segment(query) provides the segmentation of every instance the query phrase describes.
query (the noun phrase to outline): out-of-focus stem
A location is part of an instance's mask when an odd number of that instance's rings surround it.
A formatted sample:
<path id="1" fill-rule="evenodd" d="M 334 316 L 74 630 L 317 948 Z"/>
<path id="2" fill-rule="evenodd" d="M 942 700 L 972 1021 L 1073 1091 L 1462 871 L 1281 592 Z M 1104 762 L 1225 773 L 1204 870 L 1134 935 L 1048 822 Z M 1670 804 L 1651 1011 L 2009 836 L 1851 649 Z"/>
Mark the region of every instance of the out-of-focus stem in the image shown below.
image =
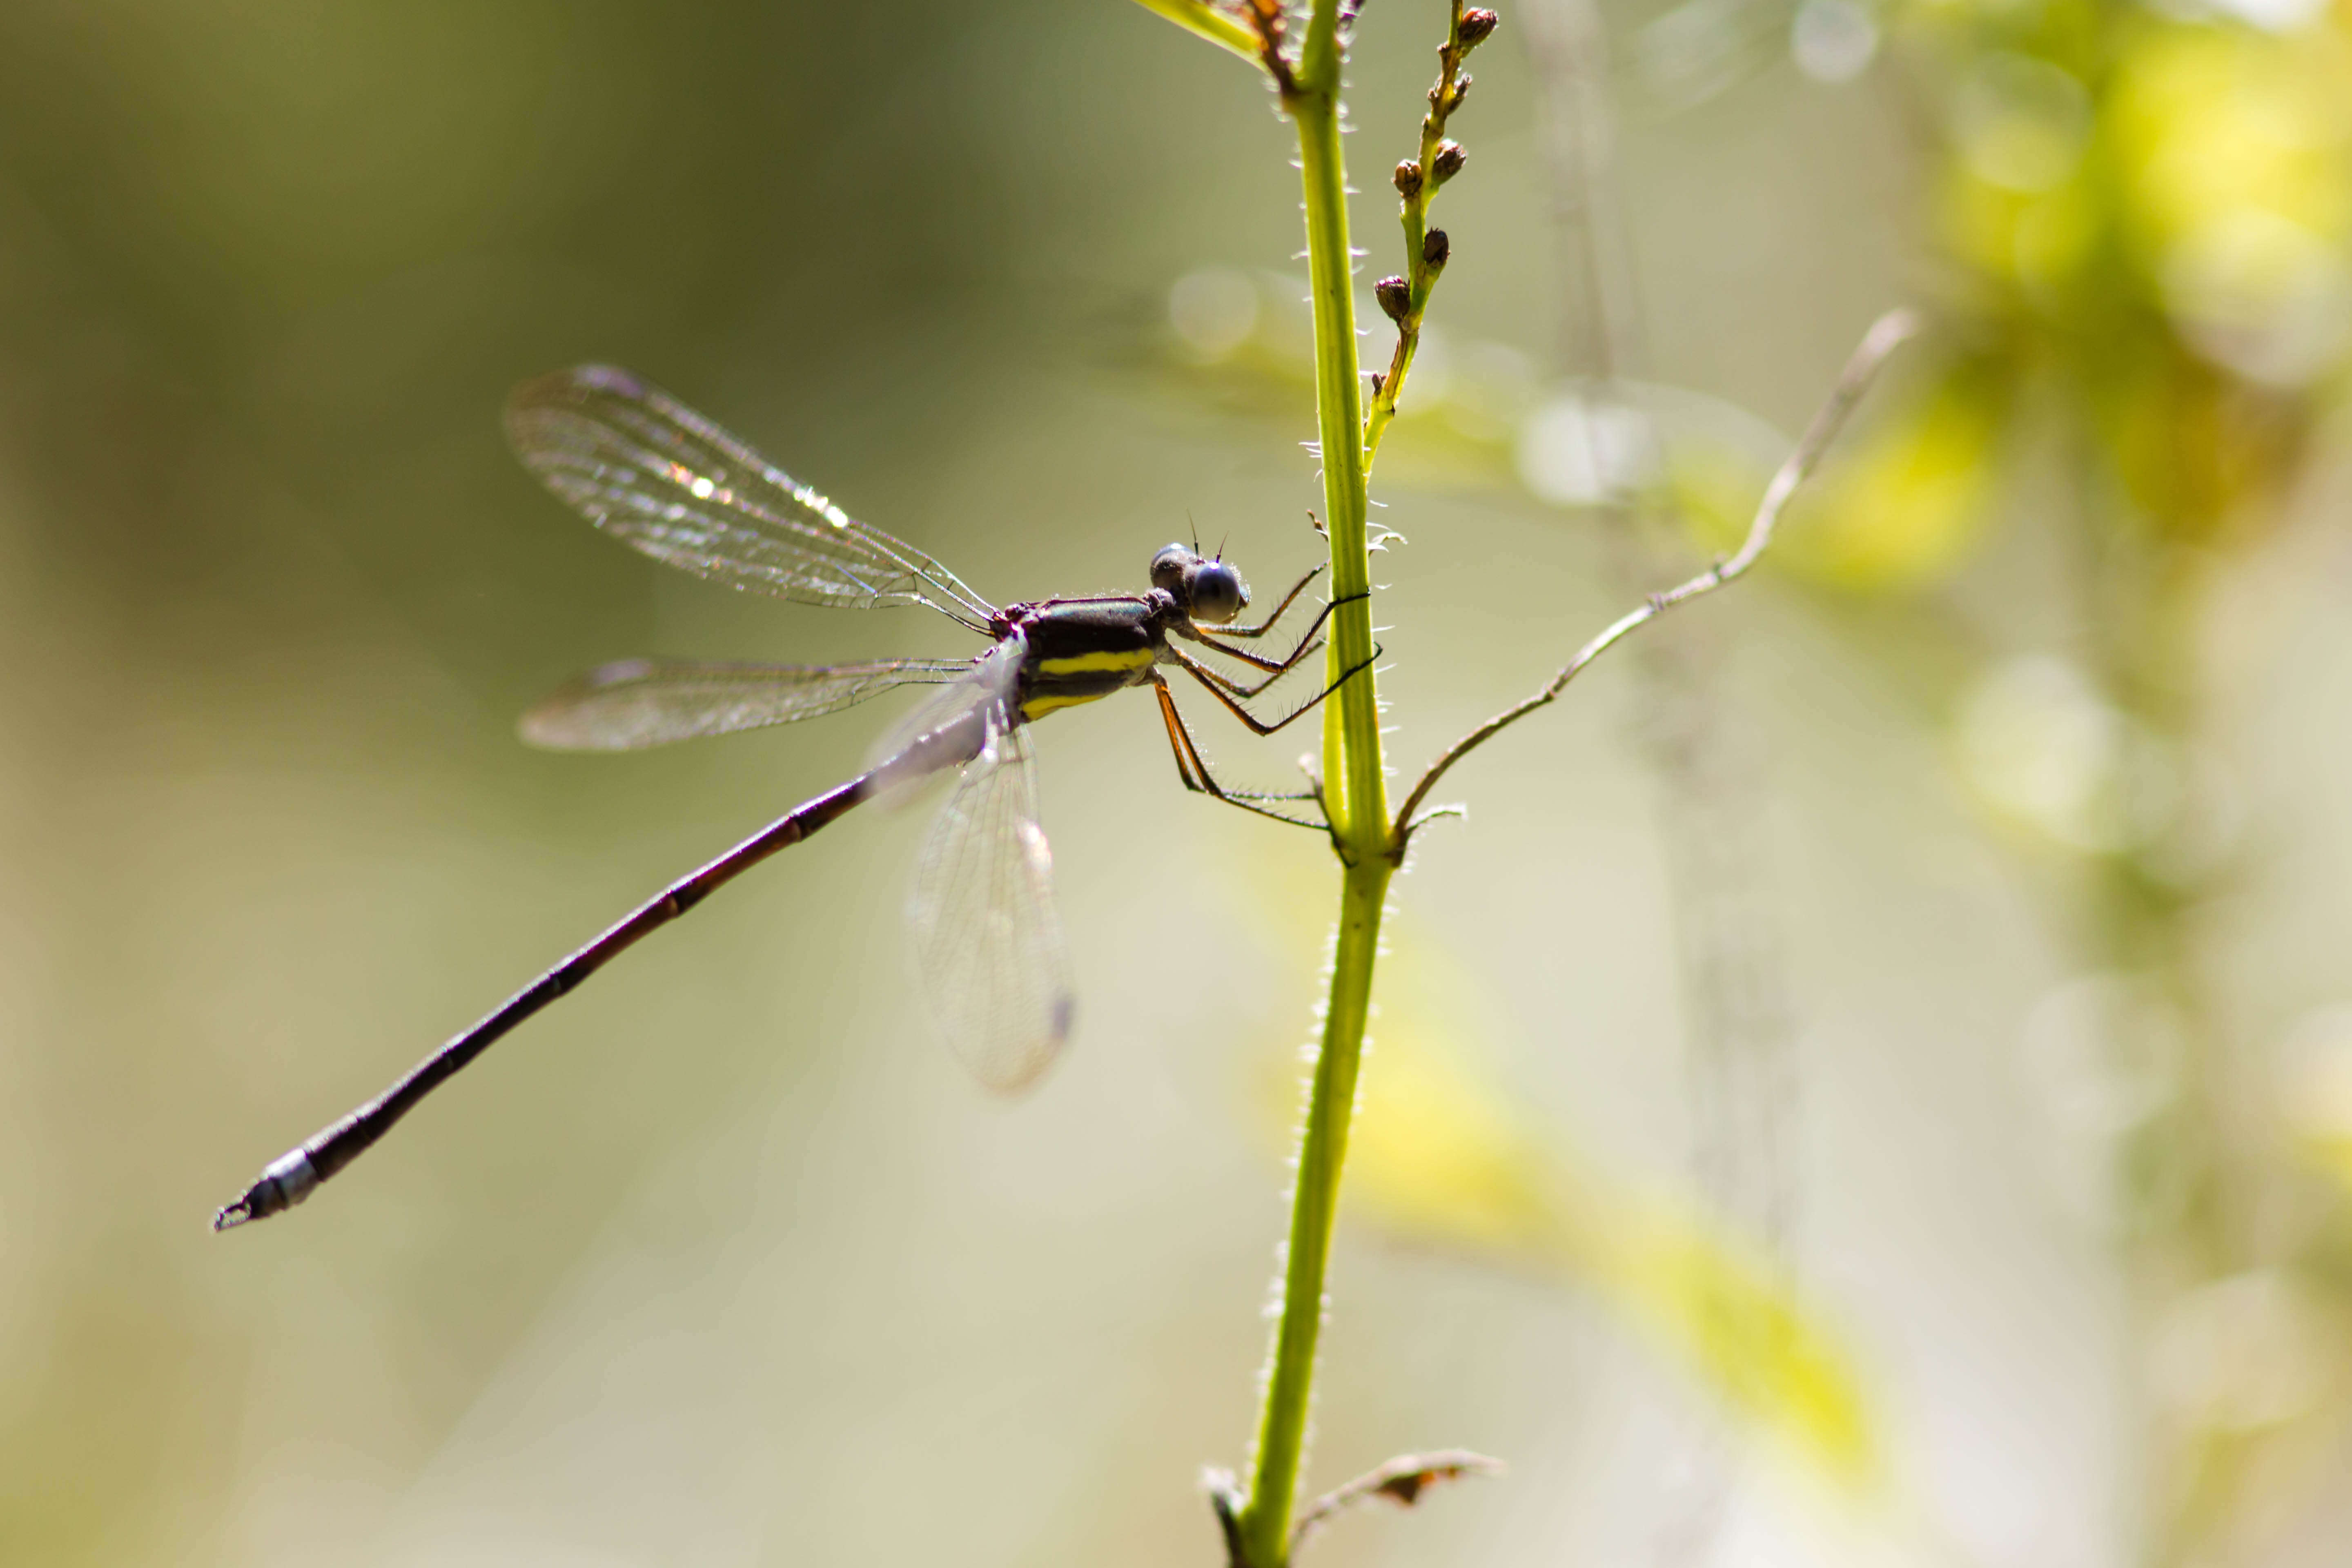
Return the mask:
<path id="1" fill-rule="evenodd" d="M 1138 0 L 1139 4 L 1199 37 L 1239 55 L 1255 64 L 1261 63 L 1259 37 L 1250 27 L 1238 19 L 1197 0 Z"/>

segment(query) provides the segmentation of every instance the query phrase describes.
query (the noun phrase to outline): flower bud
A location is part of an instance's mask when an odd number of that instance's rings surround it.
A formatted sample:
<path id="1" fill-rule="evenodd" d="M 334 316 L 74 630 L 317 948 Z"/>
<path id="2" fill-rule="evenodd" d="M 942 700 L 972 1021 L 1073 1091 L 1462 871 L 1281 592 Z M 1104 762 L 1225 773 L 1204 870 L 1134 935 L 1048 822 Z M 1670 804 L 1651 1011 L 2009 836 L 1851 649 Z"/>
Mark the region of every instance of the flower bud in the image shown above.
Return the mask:
<path id="1" fill-rule="evenodd" d="M 1431 228 L 1426 232 L 1422 248 L 1422 258 L 1425 266 L 1433 270 L 1442 268 L 1449 258 L 1450 246 L 1447 233 L 1441 228 Z"/>
<path id="2" fill-rule="evenodd" d="M 1397 165 L 1393 174 L 1393 183 L 1401 196 L 1409 200 L 1420 194 L 1423 182 L 1423 174 L 1419 163 L 1407 159 Z"/>
<path id="3" fill-rule="evenodd" d="M 1463 12 L 1459 28 L 1459 41 L 1465 51 L 1490 37 L 1497 26 L 1499 19 L 1494 9 L 1472 8 Z"/>
<path id="4" fill-rule="evenodd" d="M 1409 285 L 1403 277 L 1391 276 L 1379 280 L 1375 289 L 1376 298 L 1383 312 L 1393 321 L 1402 323 L 1410 310 L 1411 297 Z"/>
<path id="5" fill-rule="evenodd" d="M 1448 140 L 1442 142 L 1433 162 L 1432 170 L 1436 183 L 1442 185 L 1460 172 L 1466 160 L 1466 153 L 1459 142 Z"/>

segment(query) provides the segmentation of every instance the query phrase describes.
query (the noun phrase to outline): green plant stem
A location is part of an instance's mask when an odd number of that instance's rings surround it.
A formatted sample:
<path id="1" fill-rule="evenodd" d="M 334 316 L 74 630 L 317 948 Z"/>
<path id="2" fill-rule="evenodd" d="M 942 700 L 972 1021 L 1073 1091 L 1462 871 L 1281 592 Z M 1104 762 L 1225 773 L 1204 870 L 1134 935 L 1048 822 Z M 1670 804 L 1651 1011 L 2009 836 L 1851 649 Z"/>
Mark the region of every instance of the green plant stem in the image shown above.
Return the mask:
<path id="1" fill-rule="evenodd" d="M 1368 469 L 1362 444 L 1362 396 L 1339 110 L 1339 58 L 1330 36 L 1334 0 L 1320 0 L 1310 19 L 1297 90 L 1285 104 L 1297 127 L 1301 158 L 1315 337 L 1319 448 L 1323 475 L 1334 609 L 1328 665 L 1330 679 L 1366 664 L 1373 656 L 1367 527 Z M 1391 848 L 1373 669 L 1365 668 L 1334 694 L 1325 726 L 1324 767 L 1326 800 L 1343 859 L 1353 864 L 1385 856 Z"/>
<path id="2" fill-rule="evenodd" d="M 1248 1500 L 1239 1516 L 1245 1568 L 1284 1568 L 1312 1398 L 1311 1388 L 1325 1300 L 1325 1280 L 1368 1014 L 1370 989 L 1386 889 L 1393 868 L 1382 856 L 1349 868 L 1344 876 L 1336 956 L 1300 1146 L 1282 1291 L 1282 1307 L 1265 1384 Z"/>
<path id="3" fill-rule="evenodd" d="M 1246 1500 L 1238 1518 L 1244 1568 L 1284 1568 L 1307 1424 L 1328 1265 L 1387 885 L 1394 868 L 1374 679 L 1367 529 L 1367 474 L 1339 106 L 1340 57 L 1336 0 L 1316 0 L 1285 110 L 1297 126 L 1315 328 L 1318 425 L 1334 601 L 1328 667 L 1332 676 L 1357 670 L 1327 705 L 1323 767 L 1325 803 L 1344 870 L 1336 954 L 1300 1145 L 1281 1298 Z"/>

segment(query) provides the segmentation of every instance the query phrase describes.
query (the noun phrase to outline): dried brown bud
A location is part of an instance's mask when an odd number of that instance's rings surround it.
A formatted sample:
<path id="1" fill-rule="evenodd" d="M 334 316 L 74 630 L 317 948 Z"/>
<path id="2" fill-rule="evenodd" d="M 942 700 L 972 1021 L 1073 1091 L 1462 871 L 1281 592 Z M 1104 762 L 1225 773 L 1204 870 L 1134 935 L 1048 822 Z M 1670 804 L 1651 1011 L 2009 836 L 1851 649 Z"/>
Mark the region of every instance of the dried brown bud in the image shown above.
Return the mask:
<path id="1" fill-rule="evenodd" d="M 1408 283 L 1403 277 L 1392 276 L 1380 279 L 1375 289 L 1376 298 L 1383 312 L 1393 321 L 1402 323 L 1410 310 L 1411 294 Z"/>
<path id="2" fill-rule="evenodd" d="M 1447 233 L 1441 228 L 1431 228 L 1426 232 L 1422 248 L 1422 258 L 1424 264 L 1433 270 L 1442 268 L 1449 258 L 1450 246 Z"/>
<path id="3" fill-rule="evenodd" d="M 1407 159 L 1397 165 L 1393 174 L 1393 183 L 1401 196 L 1409 200 L 1418 195 L 1423 184 L 1423 174 L 1419 163 Z"/>
<path id="4" fill-rule="evenodd" d="M 1436 183 L 1442 185 L 1461 171 L 1466 160 L 1466 153 L 1458 142 L 1448 140 L 1441 143 L 1433 162 L 1432 170 Z"/>
<path id="5" fill-rule="evenodd" d="M 1484 8 L 1470 8 L 1463 13 L 1459 27 L 1459 41 L 1465 51 L 1490 37 L 1498 26 L 1499 17 L 1494 10 Z"/>

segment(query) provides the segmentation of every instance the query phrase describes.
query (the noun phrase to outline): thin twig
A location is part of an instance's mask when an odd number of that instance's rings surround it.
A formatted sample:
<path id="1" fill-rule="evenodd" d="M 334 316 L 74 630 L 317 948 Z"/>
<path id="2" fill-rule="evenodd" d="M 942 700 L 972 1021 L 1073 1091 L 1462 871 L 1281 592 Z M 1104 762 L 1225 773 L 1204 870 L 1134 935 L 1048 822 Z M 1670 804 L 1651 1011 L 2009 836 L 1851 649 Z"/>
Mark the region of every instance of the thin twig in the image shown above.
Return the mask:
<path id="1" fill-rule="evenodd" d="M 1290 1551 L 1295 1554 L 1299 1545 L 1317 1529 L 1344 1510 L 1375 1497 L 1385 1497 L 1402 1507 L 1414 1506 L 1423 1492 L 1434 1484 L 1473 1474 L 1492 1475 L 1504 1470 L 1502 1461 L 1467 1450 L 1445 1450 L 1395 1458 L 1316 1500 L 1300 1513 L 1291 1533 Z"/>
<path id="2" fill-rule="evenodd" d="M 1539 692 L 1475 729 L 1438 756 L 1413 788 L 1397 815 L 1395 838 L 1400 857 L 1421 804 L 1442 775 L 1464 756 L 1519 719 L 1555 700 L 1571 679 L 1603 651 L 1668 609 L 1710 592 L 1745 574 L 1768 548 L 1781 510 L 1815 467 L 1891 353 L 1919 330 L 1920 321 L 1909 310 L 1897 310 L 1876 320 L 1848 363 L 1833 392 L 1770 483 L 1738 552 L 1680 585 L 1654 596 L 1593 637 Z"/>

